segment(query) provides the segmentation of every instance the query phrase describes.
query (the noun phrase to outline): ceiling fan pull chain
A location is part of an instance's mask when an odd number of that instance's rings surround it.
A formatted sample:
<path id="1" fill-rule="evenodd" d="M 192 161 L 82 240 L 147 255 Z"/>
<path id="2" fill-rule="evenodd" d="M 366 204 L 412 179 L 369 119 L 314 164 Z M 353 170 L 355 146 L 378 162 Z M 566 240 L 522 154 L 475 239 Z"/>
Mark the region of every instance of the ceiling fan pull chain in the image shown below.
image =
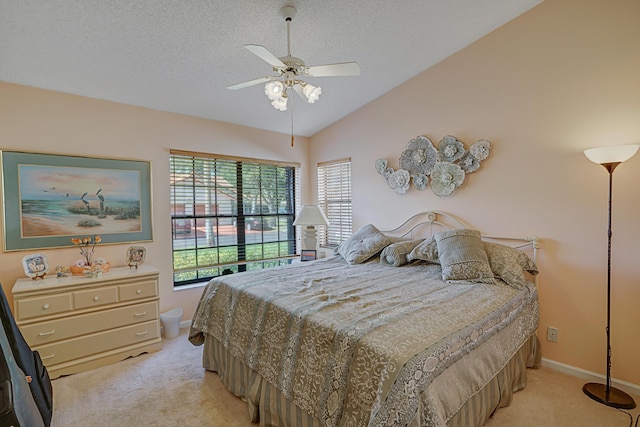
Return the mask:
<path id="1" fill-rule="evenodd" d="M 294 135 L 293 110 L 293 100 L 291 100 L 290 108 L 291 118 L 291 147 L 294 147 Z"/>

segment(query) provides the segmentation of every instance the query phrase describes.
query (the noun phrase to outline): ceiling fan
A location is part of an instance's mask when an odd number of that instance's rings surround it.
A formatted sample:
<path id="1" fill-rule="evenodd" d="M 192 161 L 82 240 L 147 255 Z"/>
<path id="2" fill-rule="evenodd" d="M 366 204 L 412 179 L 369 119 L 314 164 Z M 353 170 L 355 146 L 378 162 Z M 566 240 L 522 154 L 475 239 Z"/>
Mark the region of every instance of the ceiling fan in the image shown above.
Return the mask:
<path id="1" fill-rule="evenodd" d="M 272 66 L 275 76 L 267 76 L 226 87 L 227 89 L 236 90 L 259 84 L 265 83 L 265 94 L 271 101 L 272 106 L 281 111 L 287 111 L 288 92 L 291 88 L 303 99 L 310 103 L 314 103 L 319 97 L 322 91 L 320 87 L 314 86 L 302 80 L 301 77 L 356 76 L 360 74 L 360 66 L 355 62 L 340 63 L 314 66 L 308 67 L 302 59 L 292 56 L 290 50 L 290 25 L 296 14 L 296 9 L 292 6 L 285 6 L 280 9 L 280 16 L 284 18 L 287 24 L 287 55 L 279 58 L 263 46 L 251 44 L 243 46 L 248 50 Z"/>

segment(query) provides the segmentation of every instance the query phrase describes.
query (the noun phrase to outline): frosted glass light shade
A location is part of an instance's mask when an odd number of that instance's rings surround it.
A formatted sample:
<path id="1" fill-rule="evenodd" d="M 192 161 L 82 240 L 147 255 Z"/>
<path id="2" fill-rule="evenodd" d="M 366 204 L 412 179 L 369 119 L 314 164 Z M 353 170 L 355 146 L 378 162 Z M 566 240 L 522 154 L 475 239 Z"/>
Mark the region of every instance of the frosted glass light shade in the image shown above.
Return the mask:
<path id="1" fill-rule="evenodd" d="M 293 224 L 294 226 L 303 225 L 329 225 L 329 222 L 324 213 L 317 205 L 306 205 L 302 207 L 302 208 L 298 216 L 295 220 Z"/>
<path id="2" fill-rule="evenodd" d="M 320 87 L 316 87 L 310 84 L 305 84 L 303 88 L 303 93 L 307 99 L 308 103 L 315 103 L 316 100 L 319 99 L 320 95 L 321 95 L 322 91 Z"/>
<path id="3" fill-rule="evenodd" d="M 588 149 L 584 151 L 586 157 L 593 162 L 598 164 L 615 163 L 621 163 L 629 159 L 634 156 L 640 147 L 640 145 L 634 144 L 629 145 L 624 145 L 604 147 Z"/>
<path id="4" fill-rule="evenodd" d="M 278 81 L 270 81 L 265 84 L 265 94 L 271 101 L 278 100 L 283 96 L 284 90 L 284 86 L 282 82 Z"/>
<path id="5" fill-rule="evenodd" d="M 272 106 L 276 109 L 280 111 L 286 111 L 287 109 L 287 104 L 288 98 L 286 95 L 279 98 L 280 99 L 275 99 L 271 101 Z"/>

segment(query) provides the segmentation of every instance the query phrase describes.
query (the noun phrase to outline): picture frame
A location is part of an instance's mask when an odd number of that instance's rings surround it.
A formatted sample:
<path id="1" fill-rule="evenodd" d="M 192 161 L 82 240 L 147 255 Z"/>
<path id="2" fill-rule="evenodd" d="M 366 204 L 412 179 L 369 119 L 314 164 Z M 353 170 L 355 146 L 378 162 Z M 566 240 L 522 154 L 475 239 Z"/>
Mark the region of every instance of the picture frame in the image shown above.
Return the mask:
<path id="1" fill-rule="evenodd" d="M 146 258 L 146 248 L 142 246 L 130 246 L 127 250 L 126 259 L 128 267 L 133 267 L 137 268 L 138 266 L 143 264 Z"/>
<path id="2" fill-rule="evenodd" d="M 22 260 L 23 269 L 27 277 L 29 277 L 35 280 L 44 277 L 49 271 L 49 266 L 47 258 L 45 254 L 42 254 L 32 254 L 24 256 Z"/>
<path id="3" fill-rule="evenodd" d="M 151 165 L 148 161 L 101 158 L 1 150 L 0 155 L 0 165 L 2 177 L 2 208 L 3 252 L 72 246 L 71 238 L 92 235 L 101 235 L 103 244 L 145 241 L 152 241 Z"/>
<path id="4" fill-rule="evenodd" d="M 316 260 L 317 258 L 317 251 L 315 250 L 301 250 L 301 261 L 309 261 Z"/>

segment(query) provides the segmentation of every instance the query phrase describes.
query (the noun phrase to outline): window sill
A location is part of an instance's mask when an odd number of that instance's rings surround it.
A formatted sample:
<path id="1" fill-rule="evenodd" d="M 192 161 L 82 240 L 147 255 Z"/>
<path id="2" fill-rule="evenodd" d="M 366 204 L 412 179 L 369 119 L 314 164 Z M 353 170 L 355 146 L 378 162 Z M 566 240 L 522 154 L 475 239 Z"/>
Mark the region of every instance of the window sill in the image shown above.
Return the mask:
<path id="1" fill-rule="evenodd" d="M 179 291 L 188 290 L 196 288 L 201 288 L 206 286 L 209 282 L 210 281 L 204 281 L 202 282 L 194 283 L 186 285 L 176 286 L 173 287 L 173 291 Z"/>

